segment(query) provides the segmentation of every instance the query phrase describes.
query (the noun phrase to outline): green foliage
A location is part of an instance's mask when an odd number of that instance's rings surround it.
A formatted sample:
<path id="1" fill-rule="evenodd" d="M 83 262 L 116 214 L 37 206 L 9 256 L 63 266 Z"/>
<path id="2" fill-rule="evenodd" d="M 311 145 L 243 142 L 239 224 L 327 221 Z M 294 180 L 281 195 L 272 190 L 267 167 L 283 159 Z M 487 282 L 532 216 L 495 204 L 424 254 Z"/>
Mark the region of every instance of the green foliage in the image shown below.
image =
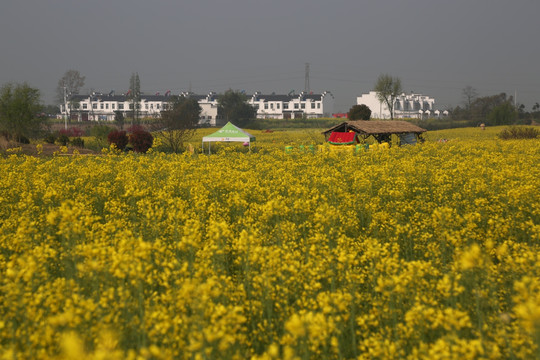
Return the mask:
<path id="1" fill-rule="evenodd" d="M 69 143 L 70 139 L 69 138 L 66 134 L 62 133 L 56 138 L 56 139 L 55 143 L 59 145 L 65 146 Z"/>
<path id="2" fill-rule="evenodd" d="M 351 120 L 369 120 L 371 116 L 371 111 L 370 109 L 367 105 L 363 104 L 359 104 L 361 105 L 356 105 L 352 106 L 348 113 L 348 119 Z"/>
<path id="3" fill-rule="evenodd" d="M 526 127 L 512 126 L 505 129 L 498 134 L 499 138 L 504 140 L 515 139 L 537 139 L 540 135 L 540 130 L 530 127 Z"/>
<path id="4" fill-rule="evenodd" d="M 132 108 L 132 118 L 136 125 L 139 123 L 139 113 L 140 91 L 140 81 L 138 73 L 133 73 L 130 79 L 130 85 L 128 94 L 127 98 L 130 100 Z"/>
<path id="5" fill-rule="evenodd" d="M 122 111 L 117 110 L 117 111 L 113 112 L 115 113 L 115 121 L 118 126 L 122 129 L 124 125 L 124 116 Z"/>
<path id="6" fill-rule="evenodd" d="M 44 138 L 44 142 L 49 144 L 53 144 L 55 143 L 57 138 L 56 134 L 52 133 L 48 133 Z"/>
<path id="7" fill-rule="evenodd" d="M 172 97 L 168 105 L 167 109 L 161 112 L 161 121 L 158 121 L 159 125 L 175 130 L 182 129 L 193 129 L 197 126 L 199 119 L 199 115 L 202 110 L 198 102 L 195 98 L 188 98 L 180 96 Z"/>
<path id="8" fill-rule="evenodd" d="M 31 87 L 25 83 L 21 84 L 8 83 L 0 89 L 0 131 L 6 134 L 10 139 L 33 138 L 37 137 L 42 131 L 42 127 L 46 122 L 46 118 L 42 112 L 43 107 L 40 102 L 40 94 L 39 90 Z"/>
<path id="9" fill-rule="evenodd" d="M 229 121 L 238 126 L 242 127 L 256 117 L 256 109 L 246 102 L 247 96 L 241 92 L 229 89 L 223 94 L 218 97 L 218 115 L 227 122 Z"/>
<path id="10" fill-rule="evenodd" d="M 84 148 L 84 140 L 80 137 L 76 137 L 72 139 L 71 142 L 72 145 L 80 148 Z"/>
<path id="11" fill-rule="evenodd" d="M 490 125 L 497 125 L 515 123 L 518 113 L 513 108 L 513 97 L 509 97 L 504 93 L 500 93 L 500 94 L 478 98 L 470 97 L 469 101 L 464 108 L 458 106 L 451 111 L 452 118 L 456 120 L 471 120 L 477 124 L 484 122 Z"/>
<path id="12" fill-rule="evenodd" d="M 156 133 L 162 140 L 163 144 L 173 152 L 178 153 L 183 149 L 184 143 L 190 139 L 193 135 L 199 120 L 199 115 L 202 110 L 198 102 L 195 98 L 189 98 L 179 96 L 172 97 L 168 105 L 167 109 L 161 112 L 161 117 L 157 122 L 153 124 L 153 128 L 157 131 Z"/>
<path id="13" fill-rule="evenodd" d="M 490 112 L 487 117 L 487 123 L 490 125 L 497 125 L 510 124 L 514 122 L 517 118 L 517 112 L 513 105 L 508 101 L 494 107 Z"/>
<path id="14" fill-rule="evenodd" d="M 106 125 L 95 125 L 97 126 L 93 126 L 90 130 L 90 135 L 94 137 L 95 141 L 99 148 L 107 147 L 108 142 L 107 138 L 110 132 L 114 130 L 115 129 L 111 127 Z"/>

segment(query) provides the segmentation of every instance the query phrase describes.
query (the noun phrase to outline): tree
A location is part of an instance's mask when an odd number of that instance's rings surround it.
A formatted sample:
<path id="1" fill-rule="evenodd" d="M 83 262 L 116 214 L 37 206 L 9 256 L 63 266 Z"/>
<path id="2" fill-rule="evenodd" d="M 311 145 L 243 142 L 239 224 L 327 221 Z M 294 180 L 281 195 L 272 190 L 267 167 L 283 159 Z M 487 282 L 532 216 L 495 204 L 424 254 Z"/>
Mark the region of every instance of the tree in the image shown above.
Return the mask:
<path id="1" fill-rule="evenodd" d="M 94 125 L 90 130 L 90 135 L 94 137 L 94 140 L 99 148 L 102 148 L 107 146 L 108 136 L 113 130 L 114 132 L 114 128 L 106 125 Z"/>
<path id="2" fill-rule="evenodd" d="M 474 88 L 470 86 L 466 86 L 462 91 L 462 93 L 464 101 L 465 108 L 467 111 L 470 110 L 471 104 L 477 99 L 478 95 L 478 93 L 475 88 Z"/>
<path id="3" fill-rule="evenodd" d="M 14 139 L 19 141 L 25 138 L 32 138 L 40 134 L 43 129 L 42 128 L 46 121 L 46 116 L 42 111 L 43 107 L 41 103 L 39 90 L 31 87 L 27 83 L 20 84 L 8 83 L 1 88 L 0 93 L 0 131 L 4 133 L 9 139 Z"/>
<path id="4" fill-rule="evenodd" d="M 351 120 L 369 120 L 371 116 L 371 111 L 370 109 L 367 105 L 363 104 L 359 104 L 361 105 L 356 105 L 352 106 L 348 113 L 348 119 Z"/>
<path id="5" fill-rule="evenodd" d="M 78 94 L 80 90 L 84 85 L 85 81 L 85 77 L 80 75 L 79 71 L 73 70 L 69 70 L 59 79 L 57 87 L 57 100 L 61 103 L 65 103 L 65 98 L 67 98 L 71 95 Z"/>
<path id="6" fill-rule="evenodd" d="M 218 97 L 218 115 L 227 122 L 229 121 L 233 122 L 238 126 L 243 126 L 256 117 L 256 110 L 254 107 L 247 103 L 247 96 L 241 92 L 229 89 L 223 94 Z"/>
<path id="7" fill-rule="evenodd" d="M 121 128 L 119 129 L 123 129 L 124 123 L 124 116 L 122 111 L 118 110 L 117 110 L 113 113 L 115 113 L 115 120 L 116 124 Z"/>
<path id="8" fill-rule="evenodd" d="M 196 99 L 182 96 L 172 96 L 166 109 L 162 110 L 160 119 L 153 125 L 156 134 L 163 142 L 167 146 L 175 153 L 179 152 L 184 148 L 184 143 L 192 137 L 194 133 L 199 120 L 200 113 L 202 109 Z"/>
<path id="9" fill-rule="evenodd" d="M 138 120 L 140 101 L 140 81 L 138 73 L 133 73 L 130 79 L 130 85 L 127 98 L 131 101 L 132 113 L 132 123 L 138 124 Z"/>
<path id="10" fill-rule="evenodd" d="M 499 125 L 510 124 L 515 122 L 518 114 L 514 106 L 509 100 L 503 103 L 494 107 L 490 112 L 487 117 L 487 123 L 490 125 Z"/>
<path id="11" fill-rule="evenodd" d="M 470 114 L 470 119 L 480 122 L 484 122 L 493 109 L 503 104 L 508 102 L 509 104 L 513 104 L 513 96 L 507 97 L 506 93 L 499 93 L 501 94 L 489 96 L 477 98 L 472 102 L 469 110 Z"/>
<path id="12" fill-rule="evenodd" d="M 378 99 L 382 103 L 384 102 L 390 112 L 391 120 L 394 116 L 394 106 L 395 100 L 402 91 L 401 80 L 397 77 L 393 77 L 387 74 L 383 74 L 378 77 L 374 90 L 377 94 Z"/>

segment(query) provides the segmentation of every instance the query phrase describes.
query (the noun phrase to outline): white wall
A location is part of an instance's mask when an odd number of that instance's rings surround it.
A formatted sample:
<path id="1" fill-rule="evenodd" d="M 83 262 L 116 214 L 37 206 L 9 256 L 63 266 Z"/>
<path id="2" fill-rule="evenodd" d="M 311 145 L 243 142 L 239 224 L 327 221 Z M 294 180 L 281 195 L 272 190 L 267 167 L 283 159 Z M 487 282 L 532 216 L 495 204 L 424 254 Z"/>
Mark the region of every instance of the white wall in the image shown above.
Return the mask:
<path id="1" fill-rule="evenodd" d="M 435 113 L 435 100 L 428 96 L 420 94 L 411 93 L 409 94 L 403 93 L 396 98 L 394 109 L 394 118 L 417 118 L 425 116 L 430 116 Z M 369 107 L 372 112 L 371 118 L 390 119 L 391 115 L 389 110 L 385 103 L 382 103 L 378 100 L 376 91 L 371 91 L 367 94 L 363 94 L 357 98 L 357 105 L 363 104 Z"/>

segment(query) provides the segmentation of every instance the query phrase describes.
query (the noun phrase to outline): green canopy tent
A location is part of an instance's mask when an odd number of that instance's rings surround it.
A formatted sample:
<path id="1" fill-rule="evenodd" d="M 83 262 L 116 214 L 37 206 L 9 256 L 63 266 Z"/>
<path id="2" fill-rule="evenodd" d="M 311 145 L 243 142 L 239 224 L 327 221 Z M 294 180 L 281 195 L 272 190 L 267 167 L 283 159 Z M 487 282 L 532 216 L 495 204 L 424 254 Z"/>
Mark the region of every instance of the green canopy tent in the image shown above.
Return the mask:
<path id="1" fill-rule="evenodd" d="M 255 137 L 247 132 L 239 128 L 230 122 L 229 122 L 217 131 L 207 136 L 203 137 L 202 142 L 202 146 L 204 151 L 204 143 L 207 142 L 208 144 L 208 150 L 210 154 L 211 142 L 241 142 L 248 145 L 251 150 L 251 142 L 255 141 Z"/>

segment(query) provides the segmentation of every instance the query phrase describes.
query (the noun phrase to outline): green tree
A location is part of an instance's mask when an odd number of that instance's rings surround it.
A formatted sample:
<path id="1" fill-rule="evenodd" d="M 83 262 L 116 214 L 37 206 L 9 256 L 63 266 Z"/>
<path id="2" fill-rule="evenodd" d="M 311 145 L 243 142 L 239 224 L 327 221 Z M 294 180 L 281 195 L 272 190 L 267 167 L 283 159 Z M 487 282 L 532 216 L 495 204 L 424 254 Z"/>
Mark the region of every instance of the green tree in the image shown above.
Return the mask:
<path id="1" fill-rule="evenodd" d="M 518 114 L 514 106 L 509 100 L 503 103 L 494 107 L 490 112 L 487 117 L 487 123 L 490 125 L 498 125 L 511 124 L 515 122 L 517 118 Z"/>
<path id="2" fill-rule="evenodd" d="M 41 103 L 40 94 L 39 90 L 31 87 L 27 83 L 19 84 L 9 83 L 0 88 L 0 131 L 4 133 L 9 139 L 21 140 L 25 138 L 33 138 L 41 134 L 47 118 L 42 113 L 43 107 Z"/>
<path id="3" fill-rule="evenodd" d="M 116 124 L 121 128 L 119 129 L 123 129 L 124 123 L 124 116 L 122 111 L 118 110 L 117 110 L 113 113 L 115 113 L 115 120 Z"/>
<path id="4" fill-rule="evenodd" d="M 480 97 L 473 101 L 470 107 L 470 119 L 479 122 L 485 122 L 492 110 L 501 105 L 507 103 L 512 104 L 513 100 L 513 96 L 507 97 L 506 93 L 500 93 L 500 94 L 489 96 L 484 97 Z"/>
<path id="5" fill-rule="evenodd" d="M 394 118 L 394 104 L 397 97 L 402 91 L 401 80 L 397 77 L 393 77 L 387 74 L 381 74 L 378 78 L 374 88 L 374 90 L 377 94 L 377 98 L 381 103 L 385 103 L 390 113 L 391 120 Z"/>
<path id="6" fill-rule="evenodd" d="M 247 102 L 248 97 L 244 93 L 230 89 L 218 97 L 218 116 L 228 122 L 229 120 L 238 126 L 243 126 L 256 117 L 256 109 Z"/>
<path id="7" fill-rule="evenodd" d="M 191 138 L 194 134 L 199 120 L 200 113 L 202 110 L 197 100 L 194 98 L 179 96 L 172 96 L 165 109 L 161 112 L 161 116 L 159 120 L 153 124 L 153 129 L 156 130 L 155 134 L 162 140 L 164 145 L 168 146 L 175 154 L 183 150 L 185 142 Z"/>
<path id="8" fill-rule="evenodd" d="M 72 69 L 69 70 L 59 79 L 56 92 L 59 103 L 65 103 L 68 98 L 72 95 L 78 94 L 80 90 L 85 84 L 85 77 L 81 75 L 78 71 Z"/>
<path id="9" fill-rule="evenodd" d="M 130 79 L 130 84 L 127 98 L 131 102 L 132 112 L 132 123 L 138 124 L 139 120 L 138 118 L 139 114 L 140 100 L 140 81 L 138 73 L 133 73 Z"/>
<path id="10" fill-rule="evenodd" d="M 114 129 L 115 128 L 105 125 L 94 125 L 90 130 L 90 135 L 94 137 L 94 139 L 95 143 L 100 150 L 108 145 L 108 136 Z"/>
<path id="11" fill-rule="evenodd" d="M 351 120 L 369 120 L 371 116 L 371 111 L 369 107 L 367 105 L 363 104 L 358 104 L 360 105 L 356 105 L 352 106 L 348 113 L 348 119 Z"/>

